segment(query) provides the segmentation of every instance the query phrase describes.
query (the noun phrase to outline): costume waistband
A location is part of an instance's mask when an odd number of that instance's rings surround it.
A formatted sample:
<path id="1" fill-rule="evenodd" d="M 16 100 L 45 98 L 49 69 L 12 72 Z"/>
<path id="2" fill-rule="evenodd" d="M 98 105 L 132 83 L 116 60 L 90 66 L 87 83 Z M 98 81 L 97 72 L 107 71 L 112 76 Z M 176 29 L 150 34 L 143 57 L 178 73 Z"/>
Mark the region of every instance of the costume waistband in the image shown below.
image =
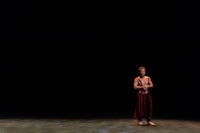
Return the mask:
<path id="1" fill-rule="evenodd" d="M 148 94 L 148 90 L 144 91 L 146 90 L 140 90 L 139 89 L 138 94 Z"/>

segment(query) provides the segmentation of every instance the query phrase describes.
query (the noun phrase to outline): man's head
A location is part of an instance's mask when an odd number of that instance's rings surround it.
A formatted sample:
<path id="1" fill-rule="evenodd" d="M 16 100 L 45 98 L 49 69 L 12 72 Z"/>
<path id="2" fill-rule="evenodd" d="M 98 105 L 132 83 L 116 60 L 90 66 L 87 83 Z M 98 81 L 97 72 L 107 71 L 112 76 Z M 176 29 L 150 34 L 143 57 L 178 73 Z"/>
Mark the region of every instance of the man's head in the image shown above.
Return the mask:
<path id="1" fill-rule="evenodd" d="M 146 72 L 146 68 L 142 66 L 140 67 L 139 67 L 138 71 L 140 75 L 141 76 L 145 76 Z"/>

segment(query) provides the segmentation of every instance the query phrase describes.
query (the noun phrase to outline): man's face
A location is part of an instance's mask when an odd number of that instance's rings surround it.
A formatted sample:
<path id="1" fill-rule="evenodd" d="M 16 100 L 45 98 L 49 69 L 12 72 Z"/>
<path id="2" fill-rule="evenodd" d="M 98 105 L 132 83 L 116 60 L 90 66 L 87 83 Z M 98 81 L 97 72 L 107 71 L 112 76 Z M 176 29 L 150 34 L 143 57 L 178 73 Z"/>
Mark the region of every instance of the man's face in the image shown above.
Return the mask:
<path id="1" fill-rule="evenodd" d="M 140 74 L 142 75 L 140 76 L 145 76 L 146 72 L 145 69 L 141 69 Z"/>

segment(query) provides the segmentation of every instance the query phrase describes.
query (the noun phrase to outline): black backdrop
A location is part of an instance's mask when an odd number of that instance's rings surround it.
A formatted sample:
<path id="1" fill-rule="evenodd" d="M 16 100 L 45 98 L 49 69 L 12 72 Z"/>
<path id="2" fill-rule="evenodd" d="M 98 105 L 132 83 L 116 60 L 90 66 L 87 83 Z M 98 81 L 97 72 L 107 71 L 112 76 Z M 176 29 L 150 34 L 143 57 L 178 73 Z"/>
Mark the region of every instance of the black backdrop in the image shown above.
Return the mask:
<path id="1" fill-rule="evenodd" d="M 132 85 L 134 77 L 137 76 L 137 70 L 139 66 L 143 65 L 147 67 L 147 73 L 152 79 L 155 85 L 152 91 L 154 106 L 154 112 L 155 116 L 176 117 L 186 117 L 199 118 L 198 112 L 200 111 L 198 107 L 198 75 L 199 71 L 198 56 L 198 50 L 194 47 L 186 47 L 176 48 L 168 44 L 175 41 L 188 43 L 192 40 L 164 38 L 147 39 L 132 39 L 120 40 L 104 39 L 84 39 L 34 39 L 32 46 L 28 46 L 29 50 L 23 51 L 18 49 L 14 49 L 5 55 L 7 62 L 1 64 L 1 113 L 19 116 L 23 115 L 38 116 L 71 116 L 75 117 L 79 116 L 110 116 L 131 117 L 135 103 L 135 96 L 136 92 L 133 89 Z M 40 41 L 50 42 L 46 45 L 39 45 L 33 43 Z M 62 42 L 66 45 L 55 45 Z M 148 44 L 153 42 L 155 46 Z M 50 46 L 51 42 L 56 44 Z M 73 44 L 75 45 L 67 45 L 67 43 Z M 163 45 L 159 45 L 161 41 Z"/>
<path id="2" fill-rule="evenodd" d="M 138 4 L 126 6 L 119 3 L 115 7 L 108 4 L 102 4 L 103 9 L 96 6 L 88 6 L 75 3 L 75 6 L 70 6 L 72 3 L 63 4 L 59 3 L 42 3 L 38 4 L 31 1 L 17 4 L 17 6 L 11 5 L 12 9 L 5 15 L 9 23 L 6 23 L 8 27 L 3 29 L 2 46 L 0 70 L 1 72 L 1 79 L 0 116 L 5 116 L 62 117 L 132 117 L 135 104 L 136 93 L 133 89 L 133 80 L 137 73 L 138 67 L 142 65 L 147 67 L 147 74 L 152 78 L 155 87 L 152 90 L 154 109 L 154 116 L 169 118 L 185 118 L 200 119 L 198 103 L 199 90 L 198 79 L 199 76 L 198 51 L 197 47 L 198 41 L 197 35 L 194 30 L 190 33 L 188 27 L 183 27 L 181 23 L 181 15 L 177 15 L 181 12 L 172 4 L 158 3 L 163 6 L 157 6 L 151 3 L 154 7 L 146 5 L 144 11 L 140 8 L 136 8 Z"/>

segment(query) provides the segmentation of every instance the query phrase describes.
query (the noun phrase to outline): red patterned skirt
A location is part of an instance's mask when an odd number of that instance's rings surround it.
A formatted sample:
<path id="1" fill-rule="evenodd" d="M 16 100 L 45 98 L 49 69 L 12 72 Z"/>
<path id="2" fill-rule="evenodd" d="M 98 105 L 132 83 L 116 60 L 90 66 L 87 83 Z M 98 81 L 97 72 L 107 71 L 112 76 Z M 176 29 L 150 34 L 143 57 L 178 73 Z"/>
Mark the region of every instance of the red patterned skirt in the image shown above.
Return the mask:
<path id="1" fill-rule="evenodd" d="M 142 120 L 142 118 L 146 118 L 150 120 L 152 116 L 152 99 L 150 94 L 148 91 L 148 94 L 142 94 L 138 93 L 138 95 L 136 96 L 138 96 L 135 110 L 134 114 L 134 118 L 140 120 Z"/>

